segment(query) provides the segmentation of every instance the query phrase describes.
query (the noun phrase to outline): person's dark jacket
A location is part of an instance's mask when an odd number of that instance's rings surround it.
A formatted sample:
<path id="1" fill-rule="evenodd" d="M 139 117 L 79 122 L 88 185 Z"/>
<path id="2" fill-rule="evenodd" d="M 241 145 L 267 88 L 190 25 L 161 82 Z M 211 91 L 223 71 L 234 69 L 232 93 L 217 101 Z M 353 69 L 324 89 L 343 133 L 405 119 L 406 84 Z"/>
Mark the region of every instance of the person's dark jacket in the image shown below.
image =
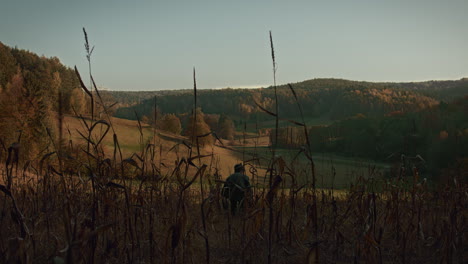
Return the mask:
<path id="1" fill-rule="evenodd" d="M 249 179 L 245 174 L 238 172 L 233 174 L 227 178 L 223 189 L 223 196 L 227 198 L 233 202 L 239 202 L 243 200 L 245 196 L 246 192 L 248 192 L 250 188 L 250 183 Z"/>

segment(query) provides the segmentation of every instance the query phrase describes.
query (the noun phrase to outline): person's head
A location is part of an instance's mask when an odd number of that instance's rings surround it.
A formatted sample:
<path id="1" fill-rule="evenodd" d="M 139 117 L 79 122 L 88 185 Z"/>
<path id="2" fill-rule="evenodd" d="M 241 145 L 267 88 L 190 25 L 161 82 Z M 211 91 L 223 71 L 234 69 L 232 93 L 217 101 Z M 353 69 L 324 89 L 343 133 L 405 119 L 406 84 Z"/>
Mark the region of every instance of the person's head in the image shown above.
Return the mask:
<path id="1" fill-rule="evenodd" d="M 241 164 L 236 164 L 234 167 L 235 172 L 238 173 L 243 173 L 245 170 L 243 165 Z"/>

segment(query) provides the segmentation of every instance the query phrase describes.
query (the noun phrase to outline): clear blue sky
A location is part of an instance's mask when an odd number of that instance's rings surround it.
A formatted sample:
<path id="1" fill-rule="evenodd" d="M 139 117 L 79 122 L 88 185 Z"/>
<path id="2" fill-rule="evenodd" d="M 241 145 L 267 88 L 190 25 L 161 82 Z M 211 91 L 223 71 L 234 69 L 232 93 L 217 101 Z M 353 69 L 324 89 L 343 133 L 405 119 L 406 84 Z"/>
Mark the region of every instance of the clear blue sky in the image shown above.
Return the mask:
<path id="1" fill-rule="evenodd" d="M 204 88 L 269 86 L 272 82 L 271 64 L 268 31 L 272 29 L 278 65 L 277 78 L 278 83 L 295 82 L 315 78 L 340 78 L 373 81 L 412 81 L 442 79 L 457 79 L 468 76 L 468 0 L 431 0 L 381 1 L 377 0 L 309 1 L 222 1 L 172 1 L 84 0 L 78 1 L 56 0 L 3 0 L 0 6 L 0 41 L 10 46 L 16 46 L 48 57 L 57 56 L 67 67 L 77 65 L 81 72 L 86 73 L 87 68 L 84 50 L 82 27 L 86 27 L 91 42 L 95 47 L 93 58 L 93 72 L 99 85 L 115 90 L 140 90 L 185 89 L 192 87 L 192 68 L 196 66 L 198 87 Z"/>

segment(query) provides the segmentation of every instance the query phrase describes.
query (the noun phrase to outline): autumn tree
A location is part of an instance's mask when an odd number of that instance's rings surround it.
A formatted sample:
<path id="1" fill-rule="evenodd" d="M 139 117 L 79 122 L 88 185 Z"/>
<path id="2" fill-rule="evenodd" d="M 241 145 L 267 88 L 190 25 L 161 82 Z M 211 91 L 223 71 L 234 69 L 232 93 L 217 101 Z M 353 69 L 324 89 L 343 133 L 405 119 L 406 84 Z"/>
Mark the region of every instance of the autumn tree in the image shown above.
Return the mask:
<path id="1" fill-rule="evenodd" d="M 1 92 L 0 101 L 0 124 L 2 128 L 0 131 L 0 138 L 9 143 L 17 142 L 21 144 L 22 152 L 26 157 L 29 154 L 35 154 L 43 142 L 44 137 L 41 137 L 41 132 L 43 132 L 45 126 L 43 117 L 40 111 L 36 111 L 39 109 L 39 99 L 31 94 L 26 88 L 24 84 L 24 80 L 21 72 L 19 72 L 13 76 L 11 80 Z"/>
<path id="2" fill-rule="evenodd" d="M 160 127 L 160 123 L 163 117 L 163 114 L 160 108 L 156 106 L 157 107 L 153 107 L 153 108 L 150 115 L 148 117 L 150 122 L 154 127 L 158 128 Z"/>
<path id="3" fill-rule="evenodd" d="M 200 108 L 196 108 L 196 114 L 192 114 L 189 118 L 187 126 L 184 134 L 189 137 L 191 142 L 194 144 L 196 144 L 198 136 L 198 143 L 202 146 L 208 145 L 212 145 L 214 141 L 212 135 L 210 134 L 211 130 L 209 126 L 204 119 L 204 115 Z"/>
<path id="4" fill-rule="evenodd" d="M 16 72 L 17 70 L 16 61 L 14 57 L 11 54 L 8 47 L 4 45 L 0 42 L 0 86 L 5 88 L 7 83 Z"/>
<path id="5" fill-rule="evenodd" d="M 61 95 L 58 94 L 61 93 L 61 89 L 62 81 L 59 72 L 54 72 L 52 76 L 51 88 L 51 92 L 49 97 L 48 99 L 49 101 L 47 105 L 48 109 L 48 111 L 58 110 L 59 104 L 59 99 L 62 100 L 62 106 L 63 104 L 63 94 Z"/>
<path id="6" fill-rule="evenodd" d="M 223 114 L 220 118 L 219 123 L 219 127 L 218 136 L 225 139 L 232 140 L 234 139 L 235 129 L 233 121 L 227 116 Z"/>
<path id="7" fill-rule="evenodd" d="M 205 112 L 204 116 L 204 120 L 213 131 L 217 131 L 219 123 L 220 115 L 218 114 L 206 114 Z"/>
<path id="8" fill-rule="evenodd" d="M 86 108 L 86 101 L 85 94 L 83 90 L 79 88 L 76 88 L 72 90 L 71 94 L 70 103 L 72 110 L 72 112 L 77 112 L 75 113 L 79 115 L 81 114 L 85 114 L 87 109 Z"/>
<path id="9" fill-rule="evenodd" d="M 165 114 L 162 119 L 160 123 L 160 129 L 174 134 L 178 135 L 181 133 L 182 129 L 181 123 L 179 118 L 176 115 L 172 114 Z"/>

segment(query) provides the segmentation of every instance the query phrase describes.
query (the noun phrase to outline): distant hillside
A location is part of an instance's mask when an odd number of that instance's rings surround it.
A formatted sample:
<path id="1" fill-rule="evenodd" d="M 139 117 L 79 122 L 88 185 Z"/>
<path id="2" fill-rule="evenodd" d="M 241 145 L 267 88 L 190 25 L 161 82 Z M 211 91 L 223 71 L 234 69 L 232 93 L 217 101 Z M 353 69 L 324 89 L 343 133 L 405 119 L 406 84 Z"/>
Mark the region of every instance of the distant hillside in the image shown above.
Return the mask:
<path id="1" fill-rule="evenodd" d="M 390 162 L 400 162 L 402 154 L 413 157 L 420 155 L 424 160 L 424 169 L 434 175 L 440 175 L 440 170 L 449 167 L 456 167 L 463 163 L 468 164 L 468 126 L 468 96 L 449 103 L 442 103 L 436 106 L 425 109 L 416 113 L 396 113 L 382 117 L 370 118 L 359 116 L 336 122 L 329 126 L 322 126 L 310 127 L 309 135 L 312 148 L 317 152 L 333 152 L 345 155 L 361 157 Z M 279 134 L 279 144 L 283 147 L 297 147 L 305 144 L 305 139 L 296 136 L 294 142 L 287 135 L 292 133 L 301 134 L 303 128 L 291 127 L 289 128 L 281 128 Z"/>
<path id="2" fill-rule="evenodd" d="M 449 102 L 463 97 L 468 94 L 468 78 L 463 78 L 459 80 L 437 81 L 416 82 L 404 83 L 395 83 L 395 87 L 413 90 L 415 90 L 423 94 L 441 101 Z"/>
<path id="3" fill-rule="evenodd" d="M 441 101 L 448 101 L 468 94 L 468 79 L 453 81 L 434 81 L 410 83 L 380 83 L 353 81 L 338 79 L 314 79 L 292 84 L 303 108 L 306 118 L 321 118 L 325 117 L 332 120 L 337 120 L 353 116 L 357 114 L 373 117 L 381 116 L 395 111 L 404 112 L 411 112 L 436 105 Z M 265 109 L 274 110 L 274 91 L 272 87 L 256 89 L 234 89 L 198 90 L 198 104 L 206 114 L 227 114 L 235 120 L 243 120 L 248 122 L 261 121 L 272 119 L 256 106 L 255 101 L 262 105 Z M 152 92 L 144 92 L 140 98 L 140 104 L 118 109 L 115 115 L 122 118 L 135 119 L 135 112 L 140 116 L 149 115 L 153 109 L 155 103 L 152 97 L 156 96 L 156 105 L 164 113 L 172 113 L 181 114 L 191 111 L 193 104 L 193 90 L 178 90 L 176 91 Z M 287 85 L 280 85 L 278 89 L 280 114 L 282 118 L 297 119 L 300 115 L 293 96 Z M 137 95 L 141 92 L 111 92 L 118 101 L 119 93 L 130 99 L 130 94 Z M 143 97 L 150 98 L 143 101 Z"/>
<path id="4" fill-rule="evenodd" d="M 154 98 L 154 96 L 162 96 L 170 94 L 184 93 L 188 90 L 176 90 L 148 91 L 112 91 L 108 90 L 103 92 L 110 94 L 120 106 L 126 106 L 126 107 L 135 105 L 139 104 L 145 100 Z"/>
<path id="5" fill-rule="evenodd" d="M 468 78 L 464 78 L 460 80 L 434 81 L 416 82 L 403 82 L 399 83 L 395 82 L 372 82 L 354 81 L 339 79 L 316 79 L 295 83 L 293 87 L 301 88 L 320 89 L 324 89 L 332 87 L 337 88 L 363 87 L 376 88 L 397 88 L 411 90 L 435 99 L 448 102 L 468 94 Z M 145 100 L 150 99 L 156 96 L 174 95 L 179 94 L 190 93 L 193 91 L 185 89 L 187 90 L 173 90 L 151 91 L 109 91 L 120 105 L 130 106 L 139 104 Z M 231 88 L 220 89 L 222 90 L 226 90 Z M 257 90 L 255 89 L 246 89 L 249 90 Z"/>

